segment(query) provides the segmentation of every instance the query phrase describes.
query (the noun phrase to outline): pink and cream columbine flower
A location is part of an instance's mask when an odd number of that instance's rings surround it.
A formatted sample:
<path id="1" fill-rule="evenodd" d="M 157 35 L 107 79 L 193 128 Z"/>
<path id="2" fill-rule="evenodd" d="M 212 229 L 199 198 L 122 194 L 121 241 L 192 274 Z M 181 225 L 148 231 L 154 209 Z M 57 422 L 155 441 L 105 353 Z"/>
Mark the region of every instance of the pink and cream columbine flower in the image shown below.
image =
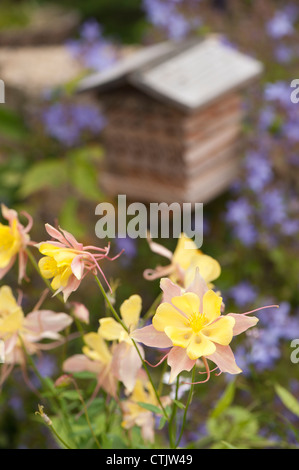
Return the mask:
<path id="1" fill-rule="evenodd" d="M 0 224 L 0 278 L 1 280 L 14 264 L 17 257 L 19 258 L 19 277 L 18 275 L 19 282 L 25 277 L 27 257 L 26 248 L 30 243 L 31 245 L 29 234 L 28 234 L 32 226 L 32 219 L 26 212 L 22 213 L 28 218 L 28 223 L 25 228 L 19 221 L 17 212 L 15 210 L 9 209 L 2 203 L 1 208 L 3 217 L 8 221 L 8 225 Z"/>
<path id="2" fill-rule="evenodd" d="M 116 376 L 125 386 L 128 392 L 132 392 L 135 385 L 137 376 L 142 364 L 141 359 L 132 341 L 132 335 L 138 324 L 142 307 L 142 298 L 138 295 L 132 295 L 129 299 L 125 300 L 120 307 L 120 312 L 123 323 L 128 331 L 125 330 L 121 324 L 117 322 L 114 318 L 110 317 L 103 318 L 99 320 L 100 322 L 99 334 L 105 339 L 109 341 L 116 341 L 119 343 L 114 346 L 113 353 L 113 365 Z M 140 345 L 138 348 L 141 356 L 145 356 L 143 349 Z"/>
<path id="3" fill-rule="evenodd" d="M 109 288 L 110 287 L 100 266 L 99 262 L 104 259 L 112 260 L 116 259 L 119 255 L 112 258 L 107 257 L 111 246 L 100 248 L 92 246 L 84 246 L 80 243 L 67 231 L 60 229 L 60 231 L 46 223 L 45 227 L 47 232 L 55 241 L 40 242 L 37 246 L 40 252 L 45 256 L 40 259 L 38 264 L 42 276 L 46 279 L 52 279 L 51 284 L 52 289 L 55 291 L 55 295 L 62 291 L 65 302 L 71 293 L 76 291 L 85 275 L 91 272 L 95 275 L 99 271 L 104 278 Z"/>
<path id="4" fill-rule="evenodd" d="M 84 372 L 86 371 L 95 374 L 97 378 L 97 385 L 90 400 L 91 401 L 95 398 L 100 388 L 103 388 L 107 393 L 117 399 L 117 379 L 114 373 L 113 364 L 113 356 L 105 341 L 98 332 L 91 332 L 83 336 L 85 344 L 82 350 L 83 354 L 77 354 L 67 359 L 63 364 L 63 371 L 69 373 Z"/>
<path id="5" fill-rule="evenodd" d="M 63 343 L 64 339 L 59 333 L 73 322 L 72 318 L 65 313 L 58 313 L 48 310 L 42 310 L 36 309 L 25 316 L 23 310 L 14 297 L 10 287 L 4 286 L 0 288 L 0 339 L 4 341 L 5 363 L 1 369 L 0 385 L 2 384 L 11 371 L 15 364 L 20 364 L 24 372 L 26 361 L 25 349 L 27 354 L 32 355 L 44 350 L 51 349 Z M 39 342 L 44 339 L 55 340 L 53 343 L 44 344 Z"/>
<path id="6" fill-rule="evenodd" d="M 197 269 L 193 283 L 184 291 L 167 278 L 161 279 L 161 287 L 164 293 L 164 302 L 160 304 L 153 318 L 152 325 L 133 331 L 134 339 L 148 346 L 160 348 L 172 348 L 166 355 L 168 364 L 171 368 L 170 383 L 174 380 L 181 371 L 185 370 L 190 371 L 198 359 L 203 360 L 209 379 L 210 371 L 206 358 L 215 363 L 220 372 L 235 374 L 242 372 L 236 363 L 230 345 L 232 338 L 257 324 L 259 318 L 248 316 L 248 312 L 241 314 L 230 313 L 225 315 L 221 315 L 222 298 L 209 288 Z"/>
<path id="7" fill-rule="evenodd" d="M 152 280 L 163 277 L 169 276 L 172 281 L 176 282 L 185 287 L 189 285 L 194 278 L 196 269 L 199 269 L 200 274 L 208 285 L 220 276 L 221 272 L 221 268 L 218 262 L 198 249 L 195 243 L 183 233 L 182 234 L 178 241 L 176 249 L 173 253 L 162 245 L 156 243 L 149 239 L 149 245 L 152 251 L 170 260 L 170 264 L 162 267 L 158 266 L 155 270 L 150 269 L 144 270 L 144 277 L 148 280 Z"/>

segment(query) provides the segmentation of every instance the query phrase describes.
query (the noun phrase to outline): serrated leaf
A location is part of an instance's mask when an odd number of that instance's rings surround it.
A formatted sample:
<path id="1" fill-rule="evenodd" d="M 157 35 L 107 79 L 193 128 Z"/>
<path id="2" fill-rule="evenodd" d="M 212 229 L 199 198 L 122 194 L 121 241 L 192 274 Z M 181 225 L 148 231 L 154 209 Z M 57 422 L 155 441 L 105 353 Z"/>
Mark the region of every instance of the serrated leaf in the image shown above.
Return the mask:
<path id="1" fill-rule="evenodd" d="M 162 412 L 160 408 L 154 405 L 147 403 L 141 402 L 137 402 L 138 405 L 143 408 L 147 410 L 157 414 L 161 414 Z"/>
<path id="2" fill-rule="evenodd" d="M 299 402 L 290 392 L 280 385 L 276 383 L 275 388 L 276 392 L 279 397 L 286 408 L 290 411 L 295 415 L 299 417 Z"/>
<path id="3" fill-rule="evenodd" d="M 235 382 L 233 381 L 234 382 L 230 382 L 226 388 L 226 389 L 223 394 L 218 401 L 214 409 L 211 414 L 211 418 L 216 418 L 222 414 L 232 403 L 234 398 L 235 392 Z"/>

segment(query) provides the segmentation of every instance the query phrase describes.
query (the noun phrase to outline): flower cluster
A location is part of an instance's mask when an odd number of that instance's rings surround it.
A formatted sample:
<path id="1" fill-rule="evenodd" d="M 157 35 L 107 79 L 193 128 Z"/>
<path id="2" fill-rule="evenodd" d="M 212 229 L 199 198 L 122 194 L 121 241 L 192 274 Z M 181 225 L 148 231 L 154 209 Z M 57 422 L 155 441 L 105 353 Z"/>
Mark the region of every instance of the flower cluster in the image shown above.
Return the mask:
<path id="1" fill-rule="evenodd" d="M 222 272 L 218 262 L 198 249 L 193 241 L 182 233 L 174 253 L 149 239 L 149 246 L 153 252 L 163 255 L 169 260 L 169 265 L 145 270 L 144 277 L 150 280 L 161 278 L 160 283 L 162 294 L 156 305 L 150 324 L 144 326 L 148 313 L 142 318 L 142 298 L 137 294 L 132 295 L 121 304 L 118 313 L 114 306 L 112 291 L 101 266 L 104 260 L 114 261 L 119 255 L 109 258 L 110 245 L 103 248 L 82 245 L 71 233 L 46 223 L 45 227 L 50 239 L 36 244 L 30 241 L 28 233 L 31 224 L 25 229 L 19 222 L 17 213 L 3 206 L 2 211 L 9 224 L 0 227 L 0 253 L 5 273 L 11 268 L 16 257 L 26 254 L 44 280 L 48 287 L 31 312 L 25 315 L 21 306 L 22 295 L 16 300 L 9 286 L 0 287 L 0 338 L 5 344 L 5 363 L 1 371 L 0 385 L 4 382 L 15 365 L 20 365 L 26 382 L 34 390 L 26 371 L 27 363 L 34 364 L 31 357 L 66 343 L 78 334 L 69 332 L 74 318 L 77 323 L 89 325 L 89 310 L 81 303 L 68 301 L 70 295 L 78 289 L 83 279 L 88 275 L 93 275 L 104 297 L 112 316 L 100 316 L 98 331 L 83 332 L 82 325 L 79 330 L 83 343 L 82 352 L 65 358 L 62 367 L 66 374 L 55 380 L 56 387 L 65 387 L 73 383 L 84 406 L 84 412 L 89 422 L 86 405 L 73 375 L 82 372 L 92 374 L 97 382 L 89 399 L 88 406 L 94 401 L 101 389 L 118 404 L 122 414 L 122 428 L 129 430 L 139 425 L 144 441 L 154 442 L 155 415 L 173 424 L 169 409 L 177 404 L 167 395 L 162 395 L 157 391 L 148 369 L 149 363 L 142 345 L 165 350 L 163 357 L 157 365 L 166 360 L 170 369 L 169 384 L 178 379 L 178 387 L 182 385 L 182 393 L 176 392 L 174 397 L 182 396 L 183 388 L 208 381 L 211 375 L 209 360 L 220 373 L 238 374 L 242 371 L 237 364 L 230 345 L 234 337 L 256 325 L 259 319 L 250 315 L 253 311 L 240 314 L 232 313 L 224 314 L 224 301 L 213 283 Z M 56 296 L 62 292 L 64 298 L 58 297 L 70 314 L 40 308 L 50 290 Z M 195 368 L 205 367 L 206 380 L 195 382 Z M 36 264 L 28 245 L 37 248 L 42 256 Z M 191 382 L 183 382 L 179 374 L 193 370 Z M 108 296 L 97 274 L 105 280 L 110 292 Z M 173 446 L 178 445 L 181 438 L 175 444 L 171 430 L 170 438 Z M 43 381 L 43 376 L 36 368 L 39 379 Z M 66 337 L 59 333 L 67 328 Z M 99 446 L 99 442 L 91 428 L 95 441 Z M 163 388 L 163 376 L 161 382 Z"/>
<path id="2" fill-rule="evenodd" d="M 97 71 L 102 71 L 107 69 L 117 61 L 118 57 L 117 48 L 111 42 L 104 38 L 101 26 L 95 19 L 90 19 L 81 26 L 79 39 L 73 40 L 69 40 L 66 45 L 67 48 L 73 57 L 81 62 L 85 68 Z"/>
<path id="3" fill-rule="evenodd" d="M 46 133 L 64 145 L 70 147 L 80 143 L 83 136 L 86 135 L 94 135 L 99 133 L 105 126 L 105 119 L 99 110 L 96 106 L 84 103 L 69 103 L 58 101 L 46 106 L 41 117 Z"/>

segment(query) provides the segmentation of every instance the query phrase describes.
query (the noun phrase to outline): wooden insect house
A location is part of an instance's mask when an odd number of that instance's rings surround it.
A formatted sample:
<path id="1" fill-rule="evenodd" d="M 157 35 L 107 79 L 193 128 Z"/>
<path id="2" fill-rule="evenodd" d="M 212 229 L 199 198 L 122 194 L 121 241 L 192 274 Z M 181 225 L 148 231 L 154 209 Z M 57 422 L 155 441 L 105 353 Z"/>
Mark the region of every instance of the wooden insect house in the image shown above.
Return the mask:
<path id="1" fill-rule="evenodd" d="M 106 72 L 87 77 L 79 84 L 79 91 L 91 91 L 96 92 L 104 108 L 107 124 L 104 134 L 106 157 L 101 183 L 107 193 L 111 195 L 126 194 L 129 200 L 151 202 L 208 202 L 224 191 L 236 177 L 240 166 L 241 154 L 238 150 L 241 139 L 243 114 L 242 90 L 262 72 L 261 63 L 224 44 L 218 37 L 211 37 L 199 42 L 193 42 L 181 45 L 166 43 L 146 48 L 122 61 Z"/>

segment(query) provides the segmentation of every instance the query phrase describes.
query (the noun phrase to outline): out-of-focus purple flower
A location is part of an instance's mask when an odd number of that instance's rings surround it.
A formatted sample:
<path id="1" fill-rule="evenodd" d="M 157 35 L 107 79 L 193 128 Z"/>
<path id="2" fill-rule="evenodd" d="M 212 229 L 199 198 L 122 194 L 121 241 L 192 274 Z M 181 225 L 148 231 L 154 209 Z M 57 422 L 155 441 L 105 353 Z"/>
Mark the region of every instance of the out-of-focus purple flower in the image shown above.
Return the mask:
<path id="1" fill-rule="evenodd" d="M 243 221 L 243 222 L 248 220 L 252 214 L 252 208 L 248 200 L 244 198 L 239 198 L 238 200 L 232 201 L 229 202 L 227 208 L 227 212 L 225 217 L 228 222 L 232 224 L 237 224 Z"/>
<path id="2" fill-rule="evenodd" d="M 283 81 L 278 81 L 274 83 L 268 83 L 265 87 L 264 96 L 267 101 L 278 101 L 282 104 L 285 105 L 289 105 L 291 102 L 291 98 L 290 85 L 287 83 Z"/>
<path id="3" fill-rule="evenodd" d="M 180 4 L 184 2 L 180 0 L 143 0 L 143 7 L 146 13 L 148 20 L 155 26 L 163 30 L 170 39 L 179 40 L 185 38 L 190 31 L 198 27 L 201 23 L 200 17 L 192 16 L 191 18 L 185 17 L 183 13 L 179 10 Z"/>
<path id="4" fill-rule="evenodd" d="M 299 220 L 294 219 L 294 220 L 289 219 L 289 220 L 284 221 L 284 222 L 281 227 L 281 230 L 285 235 L 290 236 L 299 235 Z"/>
<path id="5" fill-rule="evenodd" d="M 232 288 L 230 290 L 230 295 L 233 299 L 235 302 L 237 306 L 242 307 L 254 302 L 257 296 L 257 292 L 255 288 L 247 281 L 243 281 L 236 285 Z"/>
<path id="6" fill-rule="evenodd" d="M 90 19 L 83 24 L 80 31 L 80 37 L 77 41 L 73 39 L 66 42 L 66 46 L 73 57 L 78 60 L 87 68 L 98 71 L 102 71 L 112 66 L 118 59 L 118 54 L 115 46 L 103 36 L 101 27 L 97 21 L 93 19 Z"/>
<path id="7" fill-rule="evenodd" d="M 270 127 L 274 120 L 276 115 L 274 110 L 273 107 L 267 106 L 261 110 L 259 117 L 259 128 L 262 130 L 266 130 Z"/>
<path id="8" fill-rule="evenodd" d="M 261 215 L 263 223 L 268 227 L 278 224 L 282 224 L 286 219 L 286 205 L 281 191 L 275 188 L 266 191 L 260 196 L 261 208 Z"/>
<path id="9" fill-rule="evenodd" d="M 124 266 L 128 266 L 135 257 L 136 257 L 137 253 L 137 240 L 131 238 L 127 236 L 128 237 L 122 238 L 117 237 L 115 241 L 116 243 L 117 251 L 125 250 L 124 251 L 124 252 L 120 259 L 120 263 Z"/>
<path id="10" fill-rule="evenodd" d="M 242 243 L 246 246 L 248 246 L 248 247 L 253 245 L 257 242 L 258 238 L 258 234 L 257 230 L 252 223 L 247 223 L 245 224 L 241 224 L 233 228 L 233 231 L 236 238 Z"/>
<path id="11" fill-rule="evenodd" d="M 282 64 L 286 64 L 290 62 L 293 58 L 294 54 L 293 55 L 293 50 L 289 47 L 282 44 L 280 44 L 276 47 L 275 52 L 275 57 L 278 62 Z"/>
<path id="12" fill-rule="evenodd" d="M 96 19 L 91 18 L 85 22 L 82 26 L 80 32 L 80 34 L 81 38 L 91 42 L 95 41 L 98 39 L 102 38 L 102 28 Z"/>
<path id="13" fill-rule="evenodd" d="M 42 377 L 52 377 L 57 371 L 57 366 L 55 358 L 52 356 L 47 355 L 43 355 L 42 357 L 37 360 L 36 366 L 39 372 Z"/>
<path id="14" fill-rule="evenodd" d="M 251 151 L 246 155 L 245 166 L 247 173 L 247 183 L 250 189 L 255 192 L 260 192 L 271 180 L 273 176 L 273 172 L 269 161 L 266 157 L 257 152 Z"/>
<path id="15" fill-rule="evenodd" d="M 279 39 L 286 36 L 293 34 L 294 30 L 292 19 L 285 12 L 281 11 L 277 11 L 273 18 L 268 22 L 266 28 L 269 35 L 270 36 L 275 39 Z"/>
<path id="16" fill-rule="evenodd" d="M 93 106 L 85 104 L 68 104 L 57 102 L 47 107 L 42 116 L 42 120 L 47 134 L 56 139 L 67 146 L 71 146 L 76 144 L 79 142 L 83 132 L 97 133 L 102 130 L 105 124 L 105 119 L 97 108 Z"/>

